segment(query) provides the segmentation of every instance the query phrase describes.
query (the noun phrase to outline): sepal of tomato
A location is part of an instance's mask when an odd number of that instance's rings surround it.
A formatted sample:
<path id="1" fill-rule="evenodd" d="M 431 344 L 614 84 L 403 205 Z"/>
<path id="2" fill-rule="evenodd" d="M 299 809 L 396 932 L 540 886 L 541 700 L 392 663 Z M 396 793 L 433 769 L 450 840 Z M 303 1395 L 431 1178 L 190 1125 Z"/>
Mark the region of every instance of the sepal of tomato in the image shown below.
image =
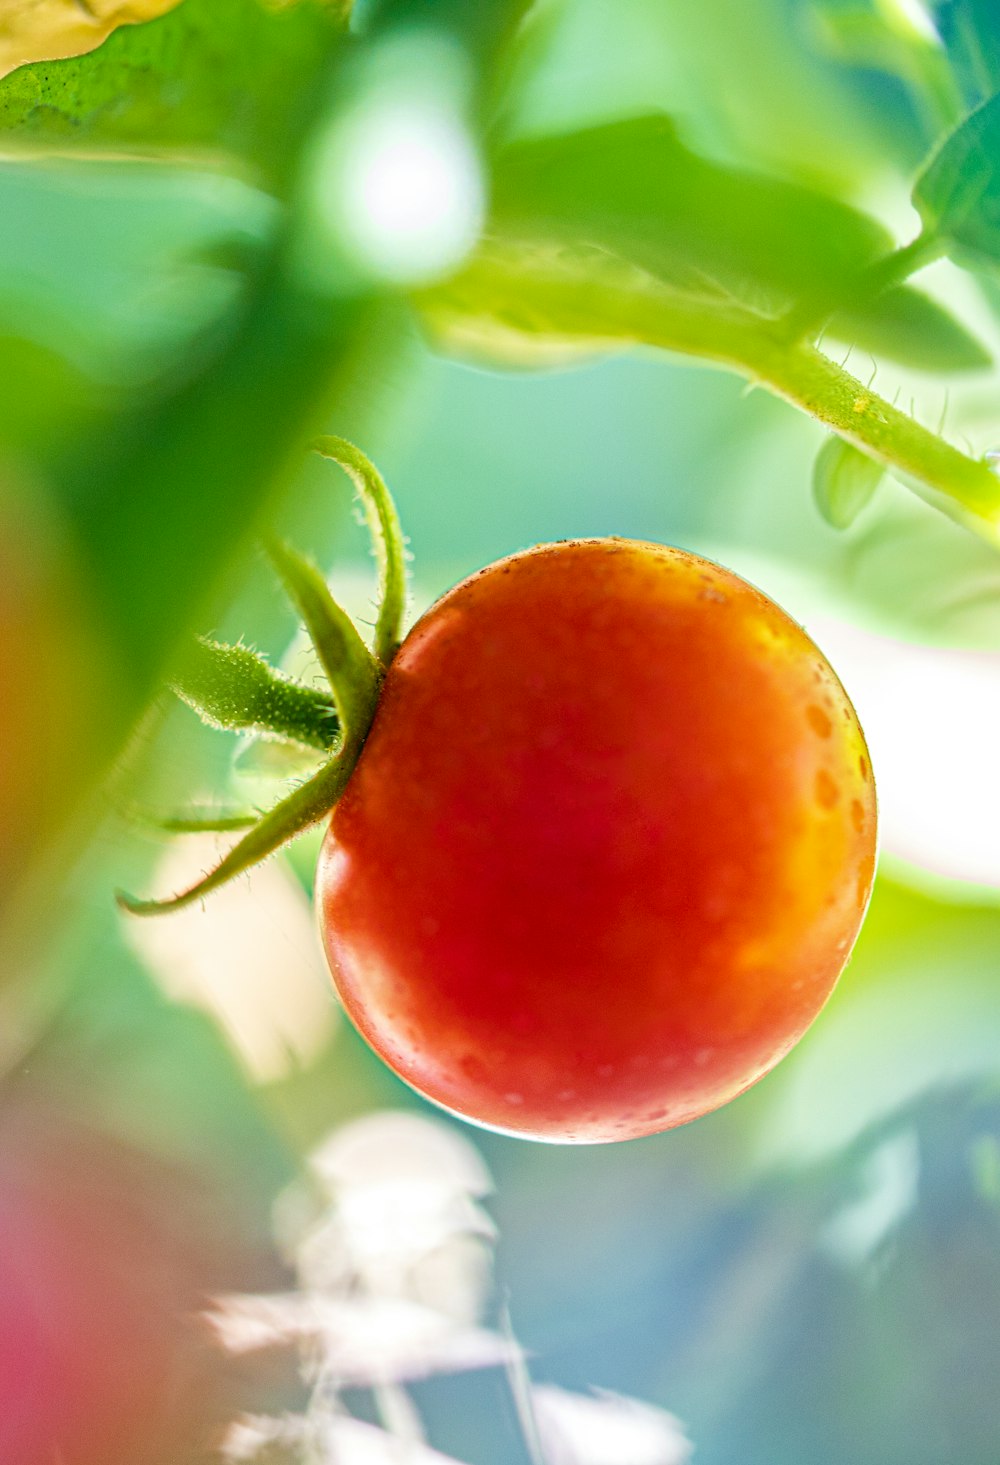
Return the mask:
<path id="1" fill-rule="evenodd" d="M 732 1099 L 775 1065 L 816 1018 L 846 961 L 868 902 L 876 858 L 876 804 L 868 754 L 854 710 L 830 667 L 804 631 L 762 593 L 723 568 L 679 550 L 618 539 L 547 545 L 501 561 L 454 588 L 421 619 L 389 666 L 373 726 L 329 827 L 317 874 L 317 901 L 326 951 L 342 1001 L 361 1032 L 397 1073 L 430 1099 L 480 1124 L 539 1139 L 594 1142 L 636 1137 L 690 1121 Z"/>

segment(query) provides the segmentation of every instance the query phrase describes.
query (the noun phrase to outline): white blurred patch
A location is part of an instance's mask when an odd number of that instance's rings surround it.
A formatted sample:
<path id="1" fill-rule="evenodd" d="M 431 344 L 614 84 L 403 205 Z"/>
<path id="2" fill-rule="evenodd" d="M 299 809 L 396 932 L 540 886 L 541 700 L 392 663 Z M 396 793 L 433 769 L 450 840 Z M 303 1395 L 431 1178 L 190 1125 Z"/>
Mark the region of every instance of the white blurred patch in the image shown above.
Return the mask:
<path id="1" fill-rule="evenodd" d="M 538 1384 L 531 1389 L 531 1401 L 544 1465 L 683 1465 L 690 1459 L 692 1448 L 677 1418 L 662 1409 L 611 1392 L 597 1391 L 591 1396 L 579 1395 L 554 1386 Z"/>
<path id="2" fill-rule="evenodd" d="M 511 1347 L 500 1335 L 485 1328 L 463 1326 L 434 1308 L 404 1299 L 373 1298 L 333 1299 L 297 1293 L 273 1296 L 234 1296 L 226 1298 L 208 1318 L 223 1345 L 233 1354 L 246 1354 L 261 1348 L 294 1343 L 307 1344 L 325 1383 L 333 1381 L 337 1387 L 373 1387 L 387 1383 L 405 1383 L 439 1374 L 506 1365 Z"/>
<path id="3" fill-rule="evenodd" d="M 388 1111 L 366 1116 L 343 1127 L 312 1154 L 310 1163 L 321 1199 L 310 1211 L 308 1197 L 292 1192 L 278 1213 L 279 1230 L 305 1290 L 326 1294 L 360 1293 L 371 1299 L 402 1299 L 437 1311 L 457 1324 L 472 1324 L 481 1317 L 492 1286 L 493 1223 L 477 1201 L 492 1189 L 492 1181 L 477 1151 L 454 1127 L 413 1113 Z"/>
<path id="4" fill-rule="evenodd" d="M 877 8 L 890 28 L 903 37 L 937 46 L 941 46 L 941 39 L 928 8 L 919 0 L 877 0 Z"/>
<path id="5" fill-rule="evenodd" d="M 299 1290 L 282 1296 L 232 1296 L 220 1299 L 208 1319 L 222 1345 L 237 1356 L 278 1345 L 298 1348 L 302 1375 L 314 1391 L 307 1414 L 279 1419 L 242 1419 L 233 1425 L 224 1448 L 233 1461 L 330 1461 L 332 1465 L 459 1465 L 427 1446 L 419 1413 L 406 1385 L 429 1376 L 482 1368 L 504 1368 L 534 1465 L 686 1465 L 691 1449 L 677 1420 L 663 1410 L 609 1393 L 580 1396 L 532 1384 L 525 1355 L 508 1323 L 496 1330 L 482 1322 L 491 1299 L 494 1226 L 478 1202 L 493 1189 L 489 1173 L 474 1146 L 449 1122 L 408 1112 L 389 1111 L 367 1115 L 335 1131 L 309 1158 L 313 1184 L 291 1188 L 278 1207 L 278 1234 L 299 1275 Z M 370 1390 L 381 1428 L 348 1417 L 342 1398 L 345 1388 Z"/>
<path id="6" fill-rule="evenodd" d="M 1000 887 L 1000 653 L 953 650 L 907 644 L 829 619 L 813 621 L 808 628 L 833 664 L 858 713 L 871 752 L 879 803 L 881 842 L 884 850 L 928 871 L 953 879 Z"/>
<path id="7" fill-rule="evenodd" d="M 409 283 L 428 280 L 456 266 L 475 244 L 483 218 L 483 192 L 478 162 L 469 134 L 455 118 L 427 102 L 376 105 L 353 120 L 336 140 L 343 159 L 337 181 L 324 199 L 330 222 L 354 260 L 372 274 L 394 282 Z"/>
<path id="8" fill-rule="evenodd" d="M 479 158 L 466 117 L 469 86 L 466 60 L 443 35 L 416 32 L 390 37 L 377 47 L 359 78 L 354 99 L 335 121 L 318 149 L 311 168 L 311 186 L 318 227 L 338 254 L 364 276 L 389 283 L 412 284 L 431 280 L 453 270 L 477 242 L 485 211 L 485 189 Z"/>
<path id="9" fill-rule="evenodd" d="M 862 1173 L 862 1194 L 839 1210 L 823 1229 L 819 1239 L 820 1248 L 844 1267 L 854 1269 L 872 1261 L 878 1251 L 916 1206 L 919 1190 L 920 1164 L 918 1139 L 915 1131 L 909 1130 L 884 1141 L 867 1160 Z"/>
<path id="10" fill-rule="evenodd" d="M 461 1465 L 453 1457 L 445 1455 L 421 1442 L 404 1441 L 373 1425 L 344 1416 L 332 1421 L 326 1433 L 327 1460 L 332 1465 Z"/>
<path id="11" fill-rule="evenodd" d="M 254 1081 L 269 1082 L 313 1061 L 328 1043 L 340 1015 L 315 931 L 310 904 L 298 884 L 278 859 L 219 889 L 205 903 L 146 920 L 124 919 L 125 935 L 169 998 L 201 1008 L 218 1021 Z M 198 880 L 221 856 L 218 836 L 177 837 L 153 878 L 153 888 L 166 892 L 183 889 Z"/>
<path id="12" fill-rule="evenodd" d="M 222 1445 L 224 1457 L 232 1462 L 250 1462 L 266 1454 L 269 1460 L 275 1457 L 297 1463 L 305 1459 L 318 1465 L 462 1465 L 458 1461 L 431 1448 L 422 1442 L 402 1440 L 385 1430 L 342 1414 L 331 1414 L 320 1422 L 302 1419 L 275 1419 L 251 1417 L 238 1421 L 230 1429 Z"/>
<path id="13" fill-rule="evenodd" d="M 284 1297 L 241 1296 L 224 1299 L 209 1318 L 227 1349 L 238 1354 L 277 1344 L 304 1344 L 307 1374 L 327 1386 L 378 1386 L 467 1369 L 507 1365 L 511 1355 L 511 1341 L 479 1324 L 492 1290 L 492 1255 L 495 1227 L 476 1200 L 493 1188 L 489 1173 L 472 1145 L 445 1122 L 405 1112 L 388 1111 L 369 1115 L 336 1131 L 310 1158 L 316 1186 L 292 1188 L 279 1204 L 277 1221 L 280 1240 L 299 1274 L 300 1290 Z"/>

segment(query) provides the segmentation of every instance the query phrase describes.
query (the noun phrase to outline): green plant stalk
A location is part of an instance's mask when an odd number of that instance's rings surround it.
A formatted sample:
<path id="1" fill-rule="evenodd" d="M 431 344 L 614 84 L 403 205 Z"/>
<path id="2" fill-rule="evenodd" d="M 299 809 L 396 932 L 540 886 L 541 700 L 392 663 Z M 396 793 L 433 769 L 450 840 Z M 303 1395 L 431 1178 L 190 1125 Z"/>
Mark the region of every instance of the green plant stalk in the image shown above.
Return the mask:
<path id="1" fill-rule="evenodd" d="M 341 753 L 259 819 L 221 862 L 193 887 L 165 899 L 138 899 L 123 891 L 115 893 L 119 907 L 135 915 L 154 915 L 180 909 L 197 901 L 266 858 L 308 828 L 326 818 L 349 779 L 357 754 L 357 749 L 344 747 Z"/>
<path id="2" fill-rule="evenodd" d="M 607 339 L 619 347 L 630 326 L 636 345 L 653 346 L 727 367 L 806 412 L 888 469 L 929 502 L 994 545 L 1000 545 L 1000 479 L 983 460 L 966 455 L 880 397 L 809 342 L 789 342 L 780 321 L 768 320 L 739 307 L 692 300 L 652 284 L 642 292 L 604 282 L 597 291 L 590 282 L 565 273 L 529 272 L 492 261 L 487 276 L 490 295 L 523 315 L 535 313 L 555 330 L 592 339 L 596 349 Z M 447 297 L 426 297 L 432 320 L 443 309 L 447 319 Z M 484 297 L 473 264 L 465 277 L 473 282 L 473 299 Z M 461 303 L 463 277 L 447 287 Z M 601 336 L 602 317 L 607 319 L 607 337 Z"/>
<path id="3" fill-rule="evenodd" d="M 873 392 L 814 347 L 804 343 L 789 350 L 765 338 L 754 342 L 744 358 L 732 362 L 747 376 L 816 418 L 902 479 L 911 488 L 955 520 L 971 528 L 993 544 L 1000 546 L 1000 479 L 983 460 L 971 458 Z"/>
<path id="4" fill-rule="evenodd" d="M 328 817 L 352 773 L 376 711 L 383 672 L 382 664 L 369 652 L 350 619 L 332 597 L 319 571 L 289 546 L 275 541 L 268 550 L 288 593 L 303 618 L 331 687 L 342 736 L 332 757 L 315 774 L 257 820 L 220 863 L 193 886 L 167 899 L 140 899 L 120 890 L 116 896 L 119 906 L 135 915 L 155 915 L 179 909 L 196 901 L 269 856 L 306 829 Z M 190 821 L 182 819 L 175 822 L 190 827 Z M 230 821 L 230 827 L 241 828 L 243 824 Z"/>
<path id="5" fill-rule="evenodd" d="M 369 459 L 347 440 L 329 435 L 315 440 L 312 447 L 321 455 L 337 463 L 351 479 L 363 507 L 379 571 L 379 608 L 373 640 L 373 652 L 384 668 L 388 666 L 401 642 L 406 600 L 406 558 L 405 541 L 395 505 L 383 479 Z"/>
<path id="6" fill-rule="evenodd" d="M 331 695 L 298 683 L 271 668 L 265 660 L 247 647 L 230 645 L 199 637 L 192 642 L 171 678 L 171 689 L 210 726 L 238 732 L 250 732 L 329 753 L 339 738 L 340 724 Z"/>

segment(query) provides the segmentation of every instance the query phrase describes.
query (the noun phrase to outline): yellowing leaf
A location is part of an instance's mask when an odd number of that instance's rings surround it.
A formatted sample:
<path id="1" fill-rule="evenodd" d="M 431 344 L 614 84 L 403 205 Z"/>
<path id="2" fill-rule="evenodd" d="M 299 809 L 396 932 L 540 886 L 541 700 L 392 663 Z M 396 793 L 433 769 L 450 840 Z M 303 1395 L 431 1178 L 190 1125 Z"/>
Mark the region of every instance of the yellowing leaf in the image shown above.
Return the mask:
<path id="1" fill-rule="evenodd" d="M 0 0 L 0 75 L 4 75 L 24 64 L 78 55 L 96 49 L 117 26 L 153 19 L 174 8 L 180 0 L 87 0 L 86 5 L 79 0 Z"/>

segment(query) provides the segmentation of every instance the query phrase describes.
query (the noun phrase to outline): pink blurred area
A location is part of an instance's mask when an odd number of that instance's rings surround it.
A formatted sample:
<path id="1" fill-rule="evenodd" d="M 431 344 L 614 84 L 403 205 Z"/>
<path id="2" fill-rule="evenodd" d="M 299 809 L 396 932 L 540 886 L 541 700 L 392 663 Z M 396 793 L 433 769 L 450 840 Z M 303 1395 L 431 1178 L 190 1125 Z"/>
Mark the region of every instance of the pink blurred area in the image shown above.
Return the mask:
<path id="1" fill-rule="evenodd" d="M 259 1358 L 253 1378 L 224 1359 L 208 1334 L 202 1315 L 210 1297 L 223 1288 L 272 1285 L 284 1275 L 271 1257 L 244 1238 L 205 1178 L 149 1157 L 85 1126 L 49 1102 L 12 1098 L 4 1102 L 0 1190 L 0 1461 L 8 1465 L 181 1465 L 216 1458 L 215 1444 L 235 1410 L 274 1391 L 283 1396 L 282 1366 Z"/>

